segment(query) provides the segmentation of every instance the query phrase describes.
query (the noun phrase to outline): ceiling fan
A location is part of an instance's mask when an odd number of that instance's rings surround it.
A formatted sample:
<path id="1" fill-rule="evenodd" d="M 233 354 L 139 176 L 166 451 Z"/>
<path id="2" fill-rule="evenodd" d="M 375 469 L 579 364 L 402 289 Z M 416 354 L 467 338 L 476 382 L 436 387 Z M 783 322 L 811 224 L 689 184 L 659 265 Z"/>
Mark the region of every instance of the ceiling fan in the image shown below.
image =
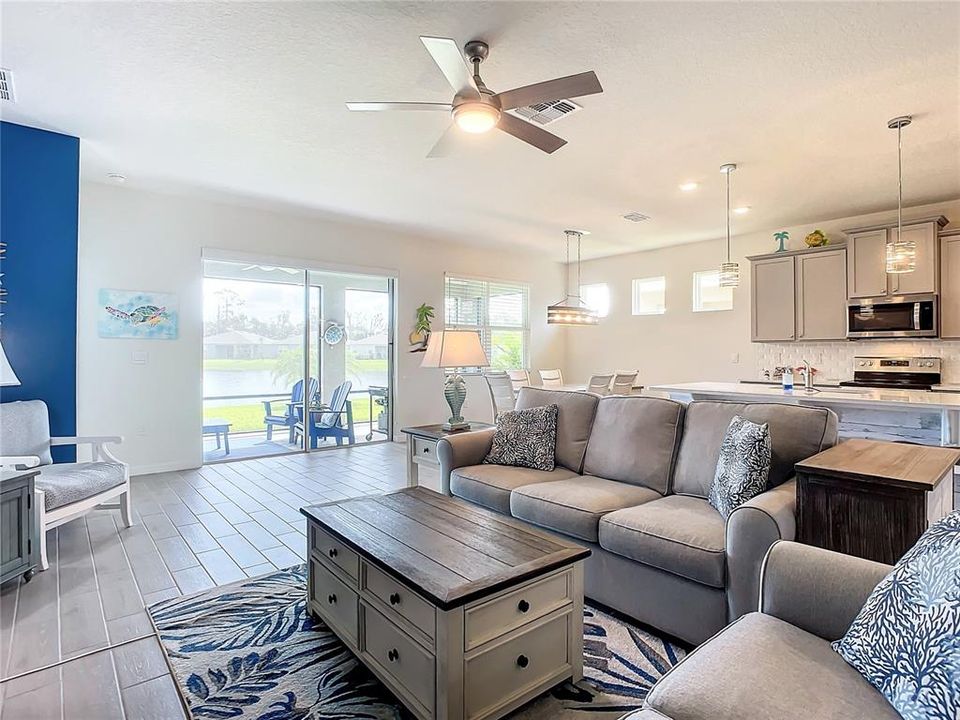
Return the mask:
<path id="1" fill-rule="evenodd" d="M 347 108 L 352 111 L 375 111 L 396 110 L 419 111 L 442 111 L 451 113 L 453 122 L 429 153 L 427 157 L 442 157 L 451 150 L 454 127 L 470 133 L 484 133 L 497 128 L 547 153 L 552 153 L 566 144 L 566 140 L 506 112 L 510 109 L 598 93 L 603 91 L 595 73 L 591 71 L 538 83 L 498 93 L 488 89 L 479 75 L 479 66 L 489 55 L 489 47 L 485 42 L 473 40 L 465 44 L 462 54 L 454 39 L 422 36 L 421 40 L 455 92 L 452 103 L 411 102 L 347 102 Z M 472 70 L 464 63 L 464 56 L 472 64 Z"/>

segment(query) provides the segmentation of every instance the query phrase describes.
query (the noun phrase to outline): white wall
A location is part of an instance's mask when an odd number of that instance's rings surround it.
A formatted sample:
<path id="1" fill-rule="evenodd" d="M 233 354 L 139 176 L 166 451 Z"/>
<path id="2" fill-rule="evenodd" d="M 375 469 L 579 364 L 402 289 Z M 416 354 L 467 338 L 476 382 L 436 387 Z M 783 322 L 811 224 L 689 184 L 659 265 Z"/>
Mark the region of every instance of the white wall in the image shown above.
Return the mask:
<path id="1" fill-rule="evenodd" d="M 945 360 L 947 380 L 960 383 L 960 343 L 928 342 L 908 346 L 895 343 L 818 343 L 816 348 L 800 343 L 785 345 L 753 344 L 750 340 L 750 271 L 746 256 L 772 252 L 778 247 L 771 235 L 786 228 L 790 233 L 790 249 L 802 248 L 804 236 L 818 227 L 836 242 L 843 242 L 842 229 L 895 220 L 896 211 L 832 220 L 813 220 L 807 224 L 732 237 L 732 251 L 741 268 L 741 285 L 734 292 L 733 311 L 692 313 L 692 272 L 717 268 L 723 259 L 725 242 L 721 239 L 587 261 L 583 267 L 582 283 L 609 283 L 611 291 L 611 312 L 597 327 L 569 329 L 564 368 L 569 382 L 585 382 L 593 372 L 640 369 L 642 385 L 708 380 L 729 381 L 757 377 L 759 367 L 769 367 L 771 360 L 782 356 L 788 364 L 795 364 L 806 350 L 818 353 L 810 360 L 840 369 L 849 354 L 916 352 L 914 345 L 923 345 L 926 352 L 959 360 L 955 364 Z M 660 275 L 666 276 L 666 314 L 657 316 L 631 316 L 631 279 Z M 953 201 L 904 210 L 904 219 L 942 214 L 953 221 L 950 227 L 960 225 L 960 199 Z"/>
<path id="2" fill-rule="evenodd" d="M 562 267 L 533 254 L 472 247 L 399 233 L 379 225 L 280 213 L 209 201 L 90 183 L 81 184 L 78 310 L 78 434 L 123 434 L 126 439 L 119 453 L 138 473 L 195 467 L 201 463 L 202 293 L 201 249 L 205 247 L 360 268 L 387 268 L 397 277 L 398 352 L 395 417 L 398 426 L 442 421 L 448 414 L 442 395 L 443 371 L 419 368 L 420 356 L 406 352 L 405 339 L 413 324 L 415 308 L 423 302 L 443 308 L 443 273 L 450 272 L 524 281 L 531 286 L 531 367 L 558 367 L 564 358 L 564 330 L 546 326 L 544 307 L 562 294 Z M 177 293 L 180 304 L 180 335 L 176 341 L 110 340 L 97 337 L 97 291 L 101 288 L 150 290 Z M 491 417 L 489 397 L 482 379 L 470 379 L 465 417 L 486 421 Z M 132 352 L 148 352 L 147 364 L 133 364 Z"/>

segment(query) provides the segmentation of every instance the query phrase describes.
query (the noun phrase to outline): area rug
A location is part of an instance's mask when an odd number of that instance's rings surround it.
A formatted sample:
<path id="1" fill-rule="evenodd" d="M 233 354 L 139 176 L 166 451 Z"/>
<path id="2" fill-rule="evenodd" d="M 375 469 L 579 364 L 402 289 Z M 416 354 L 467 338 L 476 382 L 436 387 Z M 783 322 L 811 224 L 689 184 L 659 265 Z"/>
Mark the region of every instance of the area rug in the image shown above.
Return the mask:
<path id="1" fill-rule="evenodd" d="M 148 608 L 184 700 L 194 718 L 258 720 L 408 720 L 409 714 L 323 623 L 309 616 L 305 600 L 306 568 L 302 565 L 184 597 L 159 602 Z M 565 683 L 522 707 L 510 717 L 519 720 L 610 720 L 638 707 L 656 680 L 683 657 L 684 650 L 593 607 L 584 609 L 585 661 L 583 682 Z"/>

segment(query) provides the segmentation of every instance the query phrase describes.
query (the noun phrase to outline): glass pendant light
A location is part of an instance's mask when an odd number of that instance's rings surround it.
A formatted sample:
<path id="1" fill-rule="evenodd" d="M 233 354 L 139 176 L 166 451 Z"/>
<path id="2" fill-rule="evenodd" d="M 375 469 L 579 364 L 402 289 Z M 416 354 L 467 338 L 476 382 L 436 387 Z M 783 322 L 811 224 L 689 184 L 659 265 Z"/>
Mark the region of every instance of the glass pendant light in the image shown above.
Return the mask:
<path id="1" fill-rule="evenodd" d="M 581 239 L 585 232 L 574 230 L 565 230 L 566 244 L 566 274 L 565 295 L 562 300 L 547 307 L 547 323 L 553 325 L 564 325 L 573 326 L 596 325 L 600 322 L 598 312 L 587 307 L 581 297 Z M 570 294 L 570 244 L 572 239 L 576 239 L 577 259 L 577 285 L 575 294 Z"/>
<path id="2" fill-rule="evenodd" d="M 719 275 L 719 286 L 735 288 L 739 286 L 740 274 L 739 264 L 731 261 L 730 202 L 730 176 L 736 169 L 738 165 L 731 163 L 721 165 L 720 172 L 726 175 L 726 261 L 721 264 Z"/>
<path id="3" fill-rule="evenodd" d="M 911 123 L 912 116 L 900 116 L 888 121 L 888 129 L 896 129 L 897 133 L 898 153 L 898 217 L 896 237 L 886 244 L 886 273 L 903 274 L 912 272 L 916 270 L 917 249 L 915 240 L 902 240 L 902 129 Z"/>

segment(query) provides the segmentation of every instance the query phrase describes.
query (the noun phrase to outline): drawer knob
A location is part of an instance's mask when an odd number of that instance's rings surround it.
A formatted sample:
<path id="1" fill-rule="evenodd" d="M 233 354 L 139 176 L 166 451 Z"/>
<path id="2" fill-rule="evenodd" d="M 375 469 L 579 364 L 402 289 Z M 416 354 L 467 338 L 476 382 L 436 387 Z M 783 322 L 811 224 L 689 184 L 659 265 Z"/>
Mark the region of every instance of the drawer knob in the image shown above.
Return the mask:
<path id="1" fill-rule="evenodd" d="M 331 604 L 335 604 L 337 600 L 336 596 L 335 594 L 332 594 L 328 595 L 328 603 Z"/>
<path id="2" fill-rule="evenodd" d="M 331 548 L 328 550 L 328 554 L 330 558 L 334 558 L 338 555 L 336 548 Z"/>
<path id="3" fill-rule="evenodd" d="M 395 606 L 400 604 L 401 599 L 399 593 L 394 593 L 390 594 L 389 599 L 390 603 Z"/>
<path id="4" fill-rule="evenodd" d="M 399 654 L 396 649 L 392 649 L 388 651 L 388 660 L 391 662 L 396 662 L 399 658 Z"/>
<path id="5" fill-rule="evenodd" d="M 426 447 L 422 449 L 424 454 L 429 454 L 430 450 L 430 448 L 429 447 Z"/>
<path id="6" fill-rule="evenodd" d="M 526 656 L 521 654 L 516 661 L 517 665 L 521 668 L 525 668 L 529 665 L 529 660 Z"/>
<path id="7" fill-rule="evenodd" d="M 521 613 L 525 613 L 529 611 L 530 607 L 529 603 L 525 599 L 521 599 L 518 604 L 518 609 Z"/>

